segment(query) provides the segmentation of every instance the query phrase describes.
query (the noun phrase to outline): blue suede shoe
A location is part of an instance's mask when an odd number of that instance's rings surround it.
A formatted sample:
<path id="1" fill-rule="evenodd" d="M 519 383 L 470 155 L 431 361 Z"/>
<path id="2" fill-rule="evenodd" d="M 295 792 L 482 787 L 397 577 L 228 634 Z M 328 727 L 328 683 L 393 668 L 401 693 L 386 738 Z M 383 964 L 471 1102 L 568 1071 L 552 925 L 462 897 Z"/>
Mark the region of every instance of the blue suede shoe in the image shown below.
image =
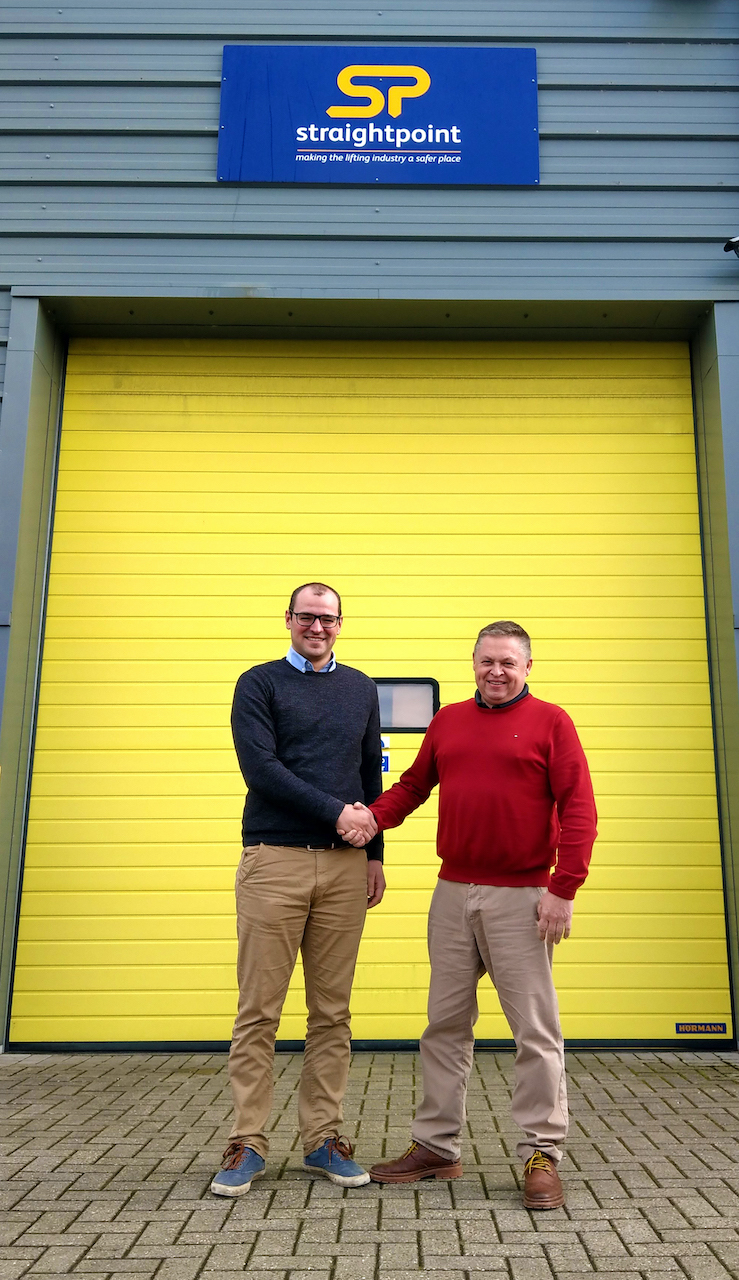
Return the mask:
<path id="1" fill-rule="evenodd" d="M 319 1173 L 337 1185 L 347 1187 L 356 1187 L 368 1184 L 371 1176 L 352 1159 L 353 1149 L 347 1138 L 327 1138 L 323 1145 L 304 1157 L 303 1168 L 307 1171 Z"/>
<path id="2" fill-rule="evenodd" d="M 221 1169 L 210 1184 L 210 1191 L 219 1196 L 236 1197 L 249 1192 L 252 1181 L 262 1176 L 265 1168 L 265 1160 L 240 1140 L 233 1140 L 224 1153 Z"/>

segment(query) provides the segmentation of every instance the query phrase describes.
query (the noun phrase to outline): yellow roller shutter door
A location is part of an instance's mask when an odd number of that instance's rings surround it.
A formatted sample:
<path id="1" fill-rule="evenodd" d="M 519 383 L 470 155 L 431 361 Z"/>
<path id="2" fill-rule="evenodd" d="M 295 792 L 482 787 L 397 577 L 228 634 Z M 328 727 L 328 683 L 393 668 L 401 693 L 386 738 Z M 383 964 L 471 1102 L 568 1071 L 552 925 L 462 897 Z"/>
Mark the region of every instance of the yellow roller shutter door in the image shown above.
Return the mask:
<path id="1" fill-rule="evenodd" d="M 336 584 L 344 596 L 346 621 L 338 655 L 373 676 L 435 676 L 445 703 L 471 695 L 471 641 L 481 625 L 501 616 L 520 620 L 534 635 L 533 692 L 568 708 L 580 730 L 594 773 L 602 830 L 589 883 L 577 899 L 574 936 L 556 955 L 565 1034 L 576 1038 L 671 1039 L 679 1022 L 730 1022 L 705 635 L 688 353 L 683 344 L 82 341 L 73 343 L 69 361 L 12 1023 L 14 1042 L 227 1040 L 235 1007 L 233 884 L 243 794 L 227 725 L 233 685 L 241 670 L 287 651 L 282 613 L 292 585 L 316 577 Z M 425 913 L 437 870 L 434 848 L 435 797 L 388 841 L 389 896 L 368 921 L 354 993 L 354 1035 L 372 1039 L 417 1037 L 426 1023 Z M 482 983 L 479 1036 L 508 1038 L 494 992 Z M 298 978 L 286 1003 L 280 1037 L 302 1039 L 304 1006 Z M 390 746 L 390 779 L 413 758 L 419 739 L 394 736 Z"/>

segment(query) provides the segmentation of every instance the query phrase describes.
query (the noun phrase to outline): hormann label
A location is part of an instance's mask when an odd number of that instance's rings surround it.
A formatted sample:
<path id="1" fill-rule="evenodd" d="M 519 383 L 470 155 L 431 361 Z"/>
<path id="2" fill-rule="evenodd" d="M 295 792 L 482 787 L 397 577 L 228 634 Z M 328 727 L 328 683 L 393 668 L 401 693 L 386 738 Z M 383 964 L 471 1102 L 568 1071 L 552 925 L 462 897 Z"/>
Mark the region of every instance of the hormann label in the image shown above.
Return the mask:
<path id="1" fill-rule="evenodd" d="M 533 185 L 539 182 L 536 58 L 534 49 L 499 49 L 228 45 L 224 46 L 217 174 L 219 181 L 242 182 L 474 185 Z"/>
<path id="2" fill-rule="evenodd" d="M 727 1024 L 724 1022 L 678 1022 L 676 1025 L 676 1033 L 679 1035 L 684 1034 L 688 1035 L 719 1034 L 725 1035 L 727 1032 Z"/>

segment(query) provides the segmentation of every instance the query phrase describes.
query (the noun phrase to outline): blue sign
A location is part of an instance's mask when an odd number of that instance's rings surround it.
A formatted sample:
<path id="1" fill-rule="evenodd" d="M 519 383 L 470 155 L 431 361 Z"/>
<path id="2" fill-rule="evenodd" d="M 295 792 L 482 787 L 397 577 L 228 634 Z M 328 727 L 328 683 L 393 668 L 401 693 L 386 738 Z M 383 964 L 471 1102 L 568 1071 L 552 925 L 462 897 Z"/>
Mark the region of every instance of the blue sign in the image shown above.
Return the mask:
<path id="1" fill-rule="evenodd" d="M 224 48 L 217 176 L 219 181 L 265 183 L 532 185 L 539 182 L 536 58 L 534 49 L 502 49 L 228 45 Z"/>

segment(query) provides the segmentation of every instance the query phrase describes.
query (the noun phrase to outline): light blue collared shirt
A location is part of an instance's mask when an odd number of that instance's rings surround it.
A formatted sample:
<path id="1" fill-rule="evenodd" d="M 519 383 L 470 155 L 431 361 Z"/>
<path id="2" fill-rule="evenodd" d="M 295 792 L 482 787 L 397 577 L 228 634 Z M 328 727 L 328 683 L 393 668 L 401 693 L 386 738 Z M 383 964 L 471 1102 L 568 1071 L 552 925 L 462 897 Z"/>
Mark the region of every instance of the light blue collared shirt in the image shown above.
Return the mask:
<path id="1" fill-rule="evenodd" d="M 319 674 L 331 672 L 336 668 L 337 664 L 333 651 L 328 661 L 317 673 L 314 669 L 311 662 L 296 652 L 291 644 L 286 659 L 296 670 L 304 673 Z"/>

